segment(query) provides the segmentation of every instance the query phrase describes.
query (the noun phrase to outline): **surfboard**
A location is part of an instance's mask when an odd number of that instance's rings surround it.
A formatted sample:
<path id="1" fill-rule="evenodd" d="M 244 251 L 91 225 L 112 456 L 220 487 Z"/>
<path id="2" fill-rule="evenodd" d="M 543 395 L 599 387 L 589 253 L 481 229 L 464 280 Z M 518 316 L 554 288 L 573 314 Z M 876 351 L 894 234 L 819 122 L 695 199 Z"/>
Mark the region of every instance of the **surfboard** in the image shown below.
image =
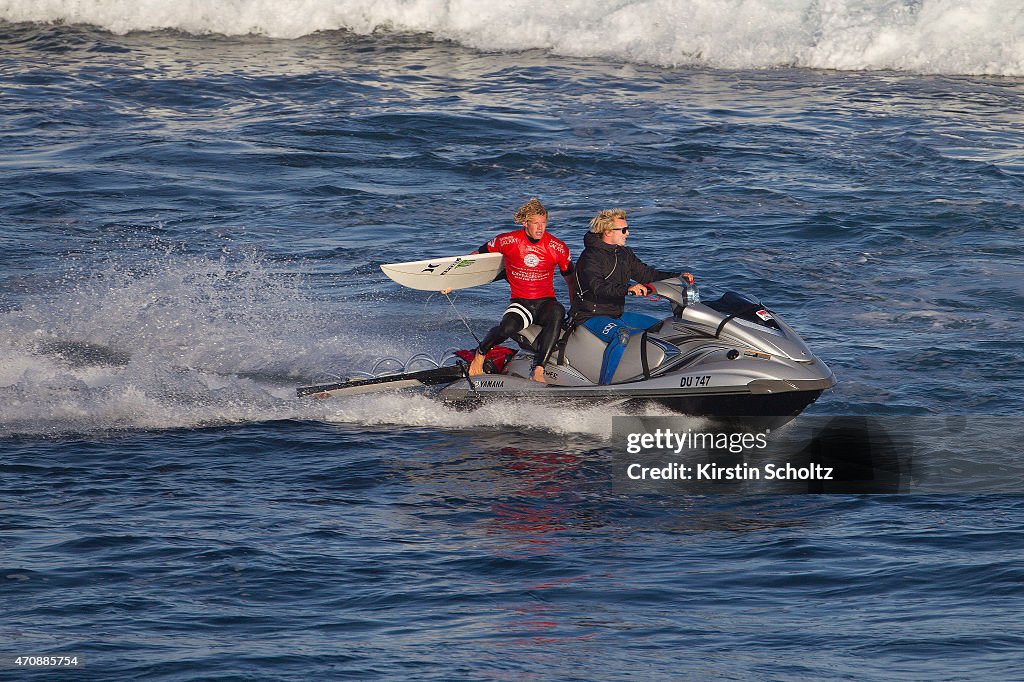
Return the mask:
<path id="1" fill-rule="evenodd" d="M 429 291 L 440 291 L 447 288 L 460 289 L 482 285 L 493 281 L 503 268 L 503 255 L 496 253 L 486 253 L 446 257 L 402 263 L 384 264 L 380 266 L 383 272 L 394 281 L 403 286 L 414 289 Z"/>

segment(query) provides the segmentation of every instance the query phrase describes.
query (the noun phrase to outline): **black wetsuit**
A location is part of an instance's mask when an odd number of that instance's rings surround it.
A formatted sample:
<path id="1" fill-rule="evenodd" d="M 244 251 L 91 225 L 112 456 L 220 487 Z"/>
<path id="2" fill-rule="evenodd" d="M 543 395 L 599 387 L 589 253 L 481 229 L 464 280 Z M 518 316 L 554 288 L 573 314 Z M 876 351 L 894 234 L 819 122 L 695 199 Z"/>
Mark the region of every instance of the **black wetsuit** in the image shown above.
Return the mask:
<path id="1" fill-rule="evenodd" d="M 546 363 L 557 341 L 565 311 L 564 306 L 554 298 L 530 299 L 513 298 L 510 302 L 500 323 L 491 329 L 481 343 L 478 350 L 483 356 L 496 345 L 504 341 L 532 324 L 539 324 L 543 329 L 536 342 L 535 364 L 542 366 Z"/>

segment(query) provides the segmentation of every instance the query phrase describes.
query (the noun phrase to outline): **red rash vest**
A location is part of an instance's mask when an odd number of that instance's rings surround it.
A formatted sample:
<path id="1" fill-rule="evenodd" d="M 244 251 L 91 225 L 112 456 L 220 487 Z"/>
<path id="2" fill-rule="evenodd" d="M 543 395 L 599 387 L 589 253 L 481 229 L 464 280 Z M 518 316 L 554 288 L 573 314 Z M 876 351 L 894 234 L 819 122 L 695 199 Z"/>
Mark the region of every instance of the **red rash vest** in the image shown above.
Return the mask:
<path id="1" fill-rule="evenodd" d="M 500 234 L 481 248 L 479 252 L 501 253 L 504 258 L 505 272 L 511 288 L 511 298 L 534 299 L 555 297 L 553 282 L 553 275 L 556 265 L 564 276 L 571 271 L 571 262 L 569 249 L 565 243 L 545 232 L 535 244 L 528 238 L 523 228 L 516 231 Z"/>

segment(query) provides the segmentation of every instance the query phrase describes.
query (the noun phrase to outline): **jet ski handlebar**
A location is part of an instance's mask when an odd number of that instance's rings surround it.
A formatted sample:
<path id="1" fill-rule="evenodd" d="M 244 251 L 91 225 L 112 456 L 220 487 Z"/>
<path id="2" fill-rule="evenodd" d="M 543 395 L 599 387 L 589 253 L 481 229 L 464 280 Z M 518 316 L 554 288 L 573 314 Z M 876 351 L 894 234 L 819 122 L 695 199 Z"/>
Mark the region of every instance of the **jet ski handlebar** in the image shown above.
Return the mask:
<path id="1" fill-rule="evenodd" d="M 670 301 L 673 305 L 673 310 L 677 307 L 684 308 L 689 304 L 700 302 L 699 290 L 696 284 L 687 284 L 680 276 L 654 282 L 649 285 L 657 295 Z"/>

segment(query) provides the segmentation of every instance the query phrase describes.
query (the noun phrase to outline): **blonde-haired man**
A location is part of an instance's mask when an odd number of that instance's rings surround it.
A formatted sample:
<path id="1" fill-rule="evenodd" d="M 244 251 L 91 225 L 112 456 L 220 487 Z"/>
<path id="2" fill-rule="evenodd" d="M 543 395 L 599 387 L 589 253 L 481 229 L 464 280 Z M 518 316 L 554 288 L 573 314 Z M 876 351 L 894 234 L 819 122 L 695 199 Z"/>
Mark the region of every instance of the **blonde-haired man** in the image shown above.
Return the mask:
<path id="1" fill-rule="evenodd" d="M 565 243 L 546 232 L 548 212 L 538 199 L 533 198 L 514 213 L 514 220 L 524 228 L 499 235 L 480 247 L 479 253 L 500 253 L 504 256 L 505 274 L 511 289 L 511 299 L 500 323 L 491 329 L 477 349 L 468 371 L 470 375 L 482 374 L 487 353 L 495 346 L 534 323 L 543 327 L 537 341 L 537 351 L 534 359 L 533 380 L 544 382 L 544 367 L 558 338 L 565 309 L 556 299 L 553 284 L 554 269 L 558 268 L 568 284 L 573 268 L 569 250 Z"/>
<path id="2" fill-rule="evenodd" d="M 571 317 L 573 324 L 594 316 L 620 317 L 624 310 L 625 296 L 629 293 L 642 296 L 648 295 L 651 290 L 649 283 L 678 276 L 692 284 L 693 276 L 689 273 L 658 270 L 643 263 L 626 244 L 629 230 L 625 211 L 620 209 L 601 210 L 590 222 L 590 231 L 584 235 L 585 249 L 576 263 L 575 278 L 577 283 L 576 294 Z"/>

